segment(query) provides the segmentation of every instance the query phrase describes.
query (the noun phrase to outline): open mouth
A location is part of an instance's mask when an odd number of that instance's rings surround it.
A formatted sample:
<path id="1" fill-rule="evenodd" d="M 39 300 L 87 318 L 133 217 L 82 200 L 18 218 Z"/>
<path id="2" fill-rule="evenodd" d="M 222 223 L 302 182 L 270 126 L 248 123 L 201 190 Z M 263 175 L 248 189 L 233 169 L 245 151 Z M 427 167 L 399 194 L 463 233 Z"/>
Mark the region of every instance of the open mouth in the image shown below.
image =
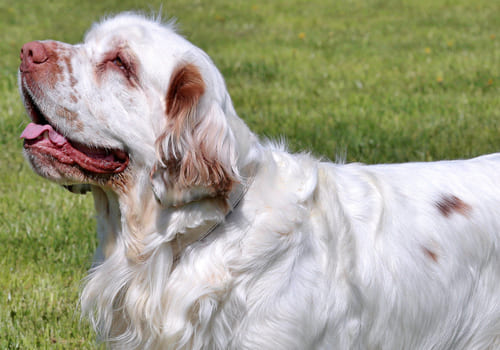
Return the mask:
<path id="1" fill-rule="evenodd" d="M 69 139 L 52 126 L 30 95 L 23 88 L 23 95 L 26 109 L 32 120 L 24 130 L 20 136 L 24 141 L 24 148 L 33 152 L 39 153 L 50 156 L 54 158 L 61 163 L 78 166 L 82 169 L 89 172 L 99 174 L 115 174 L 124 171 L 128 164 L 129 160 L 128 154 L 122 150 L 93 147 L 76 142 Z"/>

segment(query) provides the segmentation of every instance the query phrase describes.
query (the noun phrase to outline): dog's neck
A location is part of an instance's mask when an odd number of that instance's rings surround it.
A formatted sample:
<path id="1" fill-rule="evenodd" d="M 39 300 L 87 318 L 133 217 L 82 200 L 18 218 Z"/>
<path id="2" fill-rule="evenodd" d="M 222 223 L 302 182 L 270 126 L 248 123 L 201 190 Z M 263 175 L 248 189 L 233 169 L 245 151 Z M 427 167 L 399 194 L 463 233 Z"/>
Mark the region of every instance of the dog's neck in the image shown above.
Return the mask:
<path id="1" fill-rule="evenodd" d="M 220 225 L 224 222 L 227 218 L 240 203 L 249 188 L 252 184 L 258 167 L 256 164 L 252 164 L 246 167 L 245 172 L 246 175 L 242 182 L 235 184 L 227 199 L 212 199 L 213 204 L 223 209 L 224 213 L 224 217 L 220 219 L 210 220 L 206 220 L 203 224 L 191 228 L 182 234 L 177 234 L 172 244 L 174 260 L 178 259 L 185 248 L 194 243 L 202 240 L 208 236 Z"/>
<path id="2" fill-rule="evenodd" d="M 140 262 L 145 260 L 152 251 L 147 247 L 154 241 L 151 245 L 157 247 L 158 240 L 171 246 L 173 259 L 178 259 L 184 250 L 190 245 L 205 238 L 218 227 L 240 202 L 251 184 L 257 168 L 257 164 L 251 164 L 244 168 L 244 178 L 242 182 L 236 184 L 227 198 L 207 198 L 191 202 L 179 207 L 162 207 L 156 200 L 147 182 L 138 180 L 133 186 L 128 186 L 126 192 L 116 192 L 110 189 L 105 189 L 92 185 L 92 191 L 97 217 L 97 226 L 99 245 L 95 259 L 96 264 L 101 263 L 118 249 L 125 250 L 125 254 L 131 262 Z"/>
<path id="3" fill-rule="evenodd" d="M 225 107 L 228 111 L 228 121 L 237 139 L 239 140 L 237 152 L 239 156 L 237 166 L 240 171 L 241 182 L 235 183 L 227 198 L 204 198 L 190 202 L 178 207 L 164 207 L 155 198 L 151 185 L 149 172 L 128 177 L 126 186 L 121 186 L 116 190 L 92 186 L 92 191 L 94 198 L 97 214 L 99 246 L 96 256 L 96 263 L 100 263 L 109 257 L 116 249 L 121 249 L 131 261 L 140 262 L 147 258 L 152 251 L 164 243 L 171 246 L 173 259 L 179 256 L 187 246 L 207 236 L 214 228 L 224 221 L 226 217 L 238 204 L 252 181 L 262 157 L 262 147 L 257 137 L 251 132 L 243 121 L 237 117 L 231 104 L 227 102 Z"/>

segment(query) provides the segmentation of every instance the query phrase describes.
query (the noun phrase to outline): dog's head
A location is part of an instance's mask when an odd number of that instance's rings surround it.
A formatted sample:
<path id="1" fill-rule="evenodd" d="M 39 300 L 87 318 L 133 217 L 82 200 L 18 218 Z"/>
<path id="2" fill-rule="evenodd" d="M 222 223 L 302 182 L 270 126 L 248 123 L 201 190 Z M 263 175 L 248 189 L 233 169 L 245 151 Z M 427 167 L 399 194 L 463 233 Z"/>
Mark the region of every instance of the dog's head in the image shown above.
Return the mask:
<path id="1" fill-rule="evenodd" d="M 239 182 L 238 160 L 246 147 L 238 137 L 238 128 L 246 128 L 236 116 L 222 77 L 207 55 L 175 32 L 172 25 L 164 25 L 133 14 L 123 14 L 94 26 L 87 34 L 83 43 L 74 45 L 51 41 L 38 41 L 25 44 L 22 49 L 19 76 L 20 93 L 27 111 L 32 121 L 23 132 L 25 155 L 37 173 L 55 182 L 70 186 L 84 184 L 90 184 L 123 191 L 130 182 L 150 181 L 156 198 L 165 206 L 175 206 L 206 197 L 226 197 L 235 182 Z"/>

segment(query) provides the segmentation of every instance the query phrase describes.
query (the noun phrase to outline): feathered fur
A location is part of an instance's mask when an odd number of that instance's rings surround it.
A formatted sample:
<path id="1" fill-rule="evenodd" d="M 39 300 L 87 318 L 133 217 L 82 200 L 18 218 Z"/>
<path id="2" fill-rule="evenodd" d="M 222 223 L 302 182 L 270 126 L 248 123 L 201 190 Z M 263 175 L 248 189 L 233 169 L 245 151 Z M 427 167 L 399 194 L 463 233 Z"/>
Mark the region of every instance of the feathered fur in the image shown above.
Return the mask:
<path id="1" fill-rule="evenodd" d="M 25 61 L 19 80 L 26 104 L 34 103 L 58 131 L 75 142 L 125 151 L 131 159 L 125 173 L 103 177 L 82 172 L 79 168 L 44 160 L 27 149 L 27 154 L 36 172 L 64 185 L 90 184 L 96 207 L 100 245 L 81 296 L 82 313 L 89 318 L 100 339 L 114 349 L 494 349 L 500 347 L 500 203 L 500 155 L 490 155 L 470 160 L 371 166 L 322 162 L 307 154 L 290 154 L 284 147 L 261 142 L 237 116 L 220 73 L 205 53 L 177 34 L 172 27 L 127 12 L 94 25 L 80 46 L 43 41 L 45 51 L 52 50 L 59 61 L 30 68 Z M 37 78 L 56 66 L 60 71 L 55 84 Z M 53 112 L 56 105 L 76 112 L 73 122 Z M 241 191 L 242 199 L 232 200 L 236 191 Z"/>

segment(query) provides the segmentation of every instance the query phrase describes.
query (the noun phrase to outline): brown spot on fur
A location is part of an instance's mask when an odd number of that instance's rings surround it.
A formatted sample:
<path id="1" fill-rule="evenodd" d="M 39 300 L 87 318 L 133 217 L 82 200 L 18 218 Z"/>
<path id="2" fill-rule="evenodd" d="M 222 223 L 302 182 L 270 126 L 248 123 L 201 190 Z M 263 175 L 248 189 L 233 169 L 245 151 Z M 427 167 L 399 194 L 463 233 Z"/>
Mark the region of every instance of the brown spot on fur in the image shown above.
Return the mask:
<path id="1" fill-rule="evenodd" d="M 454 212 L 456 212 L 462 215 L 467 217 L 472 209 L 470 205 L 466 203 L 459 198 L 454 195 L 443 195 L 441 199 L 435 204 L 437 208 L 443 216 L 448 217 Z"/>
<path id="2" fill-rule="evenodd" d="M 63 71 L 62 67 L 57 64 L 55 64 L 53 69 L 51 70 L 51 74 L 49 75 L 48 84 L 49 82 L 51 88 L 53 89 L 55 88 L 57 83 L 63 80 Z"/>
<path id="3" fill-rule="evenodd" d="M 438 261 L 438 255 L 433 251 L 428 248 L 424 247 L 423 246 L 423 250 L 426 256 L 433 260 L 433 261 L 437 263 Z"/>
<path id="4" fill-rule="evenodd" d="M 64 71 L 64 66 L 62 62 L 63 60 L 68 68 L 68 69 L 72 69 L 68 63 L 70 59 L 69 56 L 69 51 L 59 43 L 55 42 L 50 42 L 44 45 L 48 56 L 49 57 L 46 63 L 48 68 L 47 81 L 50 88 L 54 89 L 57 83 L 64 80 L 65 76 Z"/>
<path id="5" fill-rule="evenodd" d="M 58 106 L 56 110 L 56 114 L 61 117 L 65 119 L 70 124 L 78 131 L 82 131 L 84 127 L 82 123 L 78 118 L 78 113 L 61 106 Z"/>
<path id="6" fill-rule="evenodd" d="M 70 77 L 72 77 L 74 79 L 72 76 L 73 72 L 73 70 L 70 57 L 69 55 L 65 55 L 63 58 L 63 59 L 65 63 Z"/>
<path id="7" fill-rule="evenodd" d="M 175 121 L 173 126 L 174 132 L 179 133 L 185 121 L 185 120 L 196 106 L 205 89 L 205 85 L 200 72 L 196 66 L 192 64 L 183 64 L 174 69 L 169 85 L 166 101 L 166 110 L 167 116 Z"/>
<path id="8" fill-rule="evenodd" d="M 75 111 L 72 111 L 64 107 L 59 106 L 58 108 L 57 106 L 56 114 L 70 121 L 72 121 L 76 119 L 78 115 Z"/>

